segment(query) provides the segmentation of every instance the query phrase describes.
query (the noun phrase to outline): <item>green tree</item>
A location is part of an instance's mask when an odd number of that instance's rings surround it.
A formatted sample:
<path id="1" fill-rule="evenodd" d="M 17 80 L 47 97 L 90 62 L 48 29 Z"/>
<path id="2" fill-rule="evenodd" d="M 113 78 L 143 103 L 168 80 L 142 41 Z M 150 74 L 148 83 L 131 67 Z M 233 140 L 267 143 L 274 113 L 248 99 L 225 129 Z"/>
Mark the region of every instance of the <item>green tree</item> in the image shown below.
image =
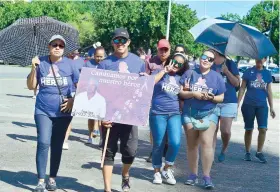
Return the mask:
<path id="1" fill-rule="evenodd" d="M 269 31 L 271 23 L 272 23 L 271 34 L 271 40 L 275 47 L 278 52 L 278 55 L 277 55 L 273 57 L 275 62 L 279 63 L 279 5 L 279 1 L 274 1 L 274 10 L 272 14 L 272 1 L 262 1 L 262 2 L 254 6 L 248 13 L 245 17 L 244 19 L 244 23 L 254 26 L 263 32 Z"/>
<path id="2" fill-rule="evenodd" d="M 147 48 L 156 49 L 156 43 L 161 39 L 165 37 L 167 16 L 168 12 L 168 1 L 111 1 L 109 2 L 94 2 L 91 5 L 93 8 L 94 21 L 96 29 L 95 31 L 97 40 L 98 38 L 106 48 L 111 48 L 110 35 L 113 30 L 118 27 L 126 27 L 130 33 L 132 41 L 131 47 L 132 51 L 141 46 Z M 183 5 L 172 3 L 172 11 L 170 29 L 170 41 L 174 48 L 176 44 L 180 43 L 185 45 L 191 54 L 197 54 L 198 46 L 194 44 L 193 38 L 188 31 L 192 26 L 196 24 L 198 20 L 195 12 L 190 9 L 187 5 Z"/>
<path id="3" fill-rule="evenodd" d="M 240 17 L 240 15 L 231 13 L 226 13 L 228 14 L 222 14 L 221 17 L 228 20 L 238 22 L 242 22 L 243 18 Z"/>

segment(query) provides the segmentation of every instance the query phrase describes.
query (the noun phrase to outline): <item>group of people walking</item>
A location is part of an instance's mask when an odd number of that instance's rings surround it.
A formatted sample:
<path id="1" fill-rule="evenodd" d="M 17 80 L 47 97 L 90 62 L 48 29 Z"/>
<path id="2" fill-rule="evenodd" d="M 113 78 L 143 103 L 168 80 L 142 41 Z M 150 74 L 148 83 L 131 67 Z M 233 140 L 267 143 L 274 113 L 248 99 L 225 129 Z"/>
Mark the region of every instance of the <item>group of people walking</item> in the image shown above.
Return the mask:
<path id="1" fill-rule="evenodd" d="M 275 117 L 273 106 L 271 87 L 272 78 L 270 74 L 263 66 L 264 60 L 256 60 L 256 66 L 249 69 L 244 73 L 241 85 L 237 65 L 222 54 L 212 49 L 205 50 L 201 55 L 197 67 L 190 68 L 186 54 L 186 48 L 182 45 L 177 45 L 172 55 L 171 44 L 165 39 L 161 39 L 157 45 L 157 56 L 150 58 L 140 58 L 136 55 L 127 51 L 131 42 L 127 29 L 119 28 L 114 31 L 111 41 L 115 52 L 99 63 L 89 62 L 85 65 L 92 66 L 105 70 L 119 71 L 119 64 L 125 62 L 129 73 L 137 73 L 141 75 L 152 75 L 155 79 L 154 93 L 152 98 L 149 119 L 151 135 L 151 141 L 153 146 L 151 155 L 154 172 L 153 184 L 160 184 L 164 181 L 172 185 L 176 184 L 173 168 L 180 146 L 182 133 L 182 125 L 185 132 L 187 144 L 187 155 L 189 170 L 185 185 L 195 185 L 198 181 L 198 175 L 199 145 L 201 150 L 201 157 L 204 187 L 211 190 L 214 186 L 210 174 L 214 158 L 217 133 L 220 128 L 223 145 L 218 157 L 219 162 L 226 160 L 226 152 L 230 141 L 232 120 L 237 116 L 238 108 L 245 93 L 245 98 L 241 108 L 245 124 L 245 143 L 246 151 L 244 160 L 251 161 L 250 149 L 254 120 L 257 116 L 259 133 L 258 146 L 256 157 L 265 164 L 266 160 L 262 152 L 267 126 L 268 113 L 267 98 L 269 102 L 271 117 Z M 75 64 L 75 60 L 63 57 L 64 49 L 67 43 L 61 35 L 55 35 L 50 39 L 48 47 L 50 52 L 49 56 L 41 57 L 35 57 L 32 61 L 32 68 L 27 80 L 28 89 L 35 89 L 39 83 L 39 92 L 36 99 L 35 112 L 34 116 L 37 129 L 37 145 L 36 162 L 39 182 L 34 191 L 39 192 L 52 191 L 57 189 L 55 180 L 59 168 L 65 136 L 72 119 L 70 112 L 75 98 L 74 94 L 79 78 L 80 68 Z M 138 130 L 136 126 L 120 124 L 109 121 L 96 121 L 102 128 L 103 147 L 105 143 L 106 132 L 111 129 L 105 154 L 104 166 L 102 171 L 104 180 L 104 192 L 111 192 L 111 183 L 114 159 L 118 149 L 118 143 L 120 139 L 120 151 L 122 155 L 122 191 L 127 192 L 131 189 L 129 171 L 137 153 L 138 141 Z M 50 167 L 50 175 L 48 181 L 45 181 L 49 147 L 51 148 Z M 93 122 L 89 121 L 90 140 Z M 98 51 L 105 51 L 102 47 Z M 163 157 L 165 162 L 162 166 Z"/>

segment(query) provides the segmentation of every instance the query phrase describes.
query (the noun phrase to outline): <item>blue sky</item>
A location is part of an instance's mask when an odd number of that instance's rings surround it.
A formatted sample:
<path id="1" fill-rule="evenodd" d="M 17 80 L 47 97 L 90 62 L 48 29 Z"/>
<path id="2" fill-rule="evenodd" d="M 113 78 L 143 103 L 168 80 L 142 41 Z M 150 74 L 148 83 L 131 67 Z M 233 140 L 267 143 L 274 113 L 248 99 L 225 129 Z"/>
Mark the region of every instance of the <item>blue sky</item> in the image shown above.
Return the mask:
<path id="1" fill-rule="evenodd" d="M 251 8 L 255 5 L 260 2 L 260 0 L 242 1 L 233 1 L 229 0 L 219 1 L 201 0 L 197 1 L 185 0 L 175 0 L 176 3 L 184 4 L 188 4 L 189 6 L 192 10 L 196 10 L 198 18 L 203 18 L 206 10 L 206 16 L 215 18 L 227 13 L 236 13 L 241 16 L 241 17 L 246 15 Z"/>

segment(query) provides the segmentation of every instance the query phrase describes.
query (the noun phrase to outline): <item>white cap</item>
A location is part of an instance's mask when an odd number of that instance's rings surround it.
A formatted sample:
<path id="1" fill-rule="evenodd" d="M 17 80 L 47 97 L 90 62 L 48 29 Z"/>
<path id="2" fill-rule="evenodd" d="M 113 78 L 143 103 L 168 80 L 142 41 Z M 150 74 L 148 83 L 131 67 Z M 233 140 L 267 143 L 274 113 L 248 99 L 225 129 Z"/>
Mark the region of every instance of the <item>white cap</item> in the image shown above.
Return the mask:
<path id="1" fill-rule="evenodd" d="M 101 43 L 99 42 L 97 42 L 93 44 L 93 47 L 96 48 L 101 46 Z"/>
<path id="2" fill-rule="evenodd" d="M 49 41 L 49 45 L 52 41 L 56 40 L 60 40 L 63 41 L 66 46 L 66 42 L 64 38 L 60 35 L 53 35 Z"/>

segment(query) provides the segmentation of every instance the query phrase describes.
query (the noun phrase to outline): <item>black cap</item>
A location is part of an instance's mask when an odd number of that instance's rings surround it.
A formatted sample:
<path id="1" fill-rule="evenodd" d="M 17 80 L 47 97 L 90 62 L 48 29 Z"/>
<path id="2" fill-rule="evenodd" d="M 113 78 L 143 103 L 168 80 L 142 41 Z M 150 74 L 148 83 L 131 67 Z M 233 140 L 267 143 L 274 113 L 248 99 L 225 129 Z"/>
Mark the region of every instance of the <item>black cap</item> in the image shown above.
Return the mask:
<path id="1" fill-rule="evenodd" d="M 124 28 L 119 28 L 115 29 L 116 30 L 112 33 L 113 35 L 112 34 L 113 38 L 112 39 L 116 38 L 117 37 L 123 37 L 129 39 L 129 35 L 127 30 Z"/>

